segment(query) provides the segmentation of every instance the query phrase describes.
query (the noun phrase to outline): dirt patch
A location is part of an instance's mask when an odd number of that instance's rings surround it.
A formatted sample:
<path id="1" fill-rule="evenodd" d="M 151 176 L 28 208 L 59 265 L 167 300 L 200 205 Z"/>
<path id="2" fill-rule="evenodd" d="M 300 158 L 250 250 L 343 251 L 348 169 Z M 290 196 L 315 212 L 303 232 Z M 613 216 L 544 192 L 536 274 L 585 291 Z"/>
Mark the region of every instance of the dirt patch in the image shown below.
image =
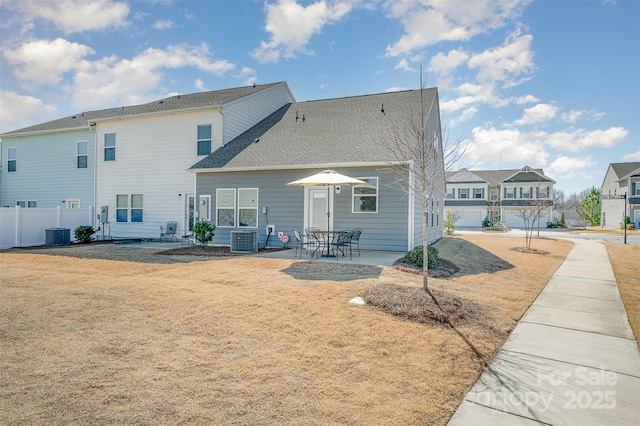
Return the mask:
<path id="1" fill-rule="evenodd" d="M 535 254 L 542 255 L 546 255 L 551 253 L 549 251 L 532 248 L 520 247 L 513 247 L 512 250 L 523 253 Z"/>
<path id="2" fill-rule="evenodd" d="M 245 253 L 231 252 L 230 247 L 222 246 L 208 246 L 202 247 L 198 245 L 191 245 L 189 246 L 181 247 L 159 251 L 156 253 L 160 255 L 179 256 L 197 256 L 214 257 L 237 256 L 245 256 L 253 254 L 251 253 Z M 266 253 L 284 250 L 290 250 L 287 248 L 260 248 L 258 253 Z"/>
<path id="3" fill-rule="evenodd" d="M 628 319 L 640 350 L 640 246 L 628 245 L 617 243 L 604 243 L 606 247 L 611 265 L 616 279 L 622 300 L 628 315 Z"/>
<path id="4" fill-rule="evenodd" d="M 481 308 L 485 319 L 460 321 L 455 329 L 405 320 L 372 307 L 351 305 L 348 301 L 376 286 L 391 285 L 421 289 L 422 276 L 388 267 L 359 269 L 336 262 L 306 262 L 245 256 L 155 255 L 154 250 L 122 246 L 113 253 L 126 253 L 128 258 L 100 259 L 97 245 L 66 248 L 68 255 L 57 251 L 1 251 L 0 316 L 0 417 L 8 424 L 342 424 L 420 424 L 445 425 L 483 370 L 484 360 L 490 360 L 572 247 L 569 241 L 536 241 L 533 246 L 551 252 L 545 257 L 511 251 L 516 241 L 509 237 L 479 234 L 444 239 L 436 245 L 442 257 L 455 263 L 461 270 L 449 279 L 430 278 L 429 286 Z M 313 268 L 305 278 L 303 267 Z"/>

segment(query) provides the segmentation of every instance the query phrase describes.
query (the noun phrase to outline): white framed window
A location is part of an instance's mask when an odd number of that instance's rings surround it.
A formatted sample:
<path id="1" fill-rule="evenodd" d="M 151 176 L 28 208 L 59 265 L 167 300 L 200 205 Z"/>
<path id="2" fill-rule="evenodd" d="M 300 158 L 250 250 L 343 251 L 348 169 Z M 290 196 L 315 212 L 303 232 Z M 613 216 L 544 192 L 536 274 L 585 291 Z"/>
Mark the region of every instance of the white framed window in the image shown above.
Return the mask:
<path id="1" fill-rule="evenodd" d="M 498 190 L 496 189 L 492 189 L 490 192 L 490 200 L 493 201 L 498 201 Z"/>
<path id="2" fill-rule="evenodd" d="M 197 125 L 197 155 L 200 156 L 205 155 L 209 155 L 211 152 L 212 127 L 210 123 L 206 125 Z"/>
<path id="3" fill-rule="evenodd" d="M 258 226 L 258 188 L 238 188 L 238 227 L 257 228 Z"/>
<path id="4" fill-rule="evenodd" d="M 356 185 L 352 186 L 352 213 L 378 213 L 378 177 L 368 177 L 366 178 L 357 178 L 367 183 L 360 185 Z"/>
<path id="5" fill-rule="evenodd" d="M 16 201 L 16 206 L 20 206 L 22 208 L 37 208 L 37 201 L 33 200 L 26 201 L 24 200 L 20 200 Z"/>
<path id="6" fill-rule="evenodd" d="M 516 188 L 514 187 L 505 187 L 504 190 L 504 198 L 507 199 L 515 199 L 516 197 Z"/>
<path id="7" fill-rule="evenodd" d="M 476 199 L 484 199 L 484 188 L 474 188 L 473 191 L 473 198 Z"/>
<path id="8" fill-rule="evenodd" d="M 459 188 L 458 191 L 458 198 L 461 199 L 468 199 L 469 197 L 469 189 L 467 188 Z"/>
<path id="9" fill-rule="evenodd" d="M 79 169 L 88 167 L 88 141 L 78 141 L 76 144 L 76 167 Z"/>
<path id="10" fill-rule="evenodd" d="M 7 167 L 8 172 L 16 172 L 17 168 L 17 147 L 8 147 L 7 150 L 7 158 L 8 162 Z"/>
<path id="11" fill-rule="evenodd" d="M 636 181 L 638 182 L 632 182 L 631 185 L 631 195 L 634 196 L 640 196 L 640 181 Z"/>
<path id="12" fill-rule="evenodd" d="M 144 216 L 144 199 L 143 194 L 116 194 L 116 222 L 125 223 L 129 222 L 134 223 L 142 223 Z"/>
<path id="13" fill-rule="evenodd" d="M 543 187 L 538 187 L 536 191 L 537 192 L 536 197 L 537 198 L 545 198 L 543 199 L 549 198 L 549 192 L 550 194 L 549 187 L 545 186 Z"/>
<path id="14" fill-rule="evenodd" d="M 116 139 L 116 133 L 105 133 L 104 136 L 104 161 L 115 161 Z"/>
<path id="15" fill-rule="evenodd" d="M 455 188 L 447 188 L 446 198 L 449 199 L 455 199 Z"/>
<path id="16" fill-rule="evenodd" d="M 223 227 L 235 227 L 236 207 L 236 188 L 221 188 L 216 190 L 216 226 Z"/>
<path id="17" fill-rule="evenodd" d="M 521 187 L 520 190 L 520 198 L 525 199 L 529 199 L 533 198 L 533 188 L 531 187 Z"/>

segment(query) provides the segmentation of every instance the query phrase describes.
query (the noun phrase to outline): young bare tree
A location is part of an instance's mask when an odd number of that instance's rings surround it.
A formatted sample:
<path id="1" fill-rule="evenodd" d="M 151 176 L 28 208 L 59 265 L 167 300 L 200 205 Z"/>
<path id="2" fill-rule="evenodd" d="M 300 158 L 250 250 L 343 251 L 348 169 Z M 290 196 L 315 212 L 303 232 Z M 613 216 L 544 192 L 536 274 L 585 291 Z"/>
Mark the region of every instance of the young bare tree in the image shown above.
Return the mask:
<path id="1" fill-rule="evenodd" d="M 393 186 L 402 189 L 405 193 L 418 196 L 422 203 L 422 236 L 423 258 L 423 289 L 433 296 L 428 287 L 428 245 L 429 213 L 437 206 L 442 206 L 444 202 L 445 186 L 445 164 L 441 125 L 439 116 L 434 120 L 429 121 L 427 116 L 430 105 L 426 105 L 424 97 L 425 87 L 422 81 L 422 67 L 420 73 L 420 105 L 416 105 L 417 114 L 412 117 L 408 117 L 404 123 L 395 123 L 391 137 L 384 142 L 396 160 L 389 166 L 395 177 Z M 449 144 L 447 142 L 449 163 L 451 167 L 460 157 L 462 140 Z M 434 205 L 433 199 L 439 201 Z"/>
<path id="2" fill-rule="evenodd" d="M 529 205 L 525 205 L 516 210 L 515 214 L 523 220 L 525 233 L 525 245 L 526 249 L 530 249 L 534 225 L 536 220 L 536 214 L 534 210 Z"/>

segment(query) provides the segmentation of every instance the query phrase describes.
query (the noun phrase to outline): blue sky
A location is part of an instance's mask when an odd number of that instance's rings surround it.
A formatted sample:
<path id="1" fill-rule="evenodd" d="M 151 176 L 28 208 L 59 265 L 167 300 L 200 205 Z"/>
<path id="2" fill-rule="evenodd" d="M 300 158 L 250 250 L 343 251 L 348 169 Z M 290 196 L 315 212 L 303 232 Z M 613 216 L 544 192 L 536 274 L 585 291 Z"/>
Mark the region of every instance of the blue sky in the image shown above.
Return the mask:
<path id="1" fill-rule="evenodd" d="M 469 149 L 457 166 L 481 169 L 542 167 L 567 195 L 594 186 L 599 187 L 609 162 L 640 161 L 640 1 L 602 1 L 453 0 L 231 1 L 1 0 L 0 133 L 84 111 L 140 103 L 171 95 L 285 80 L 298 101 L 378 93 L 419 87 L 421 65 L 427 86 L 438 86 L 443 120 L 449 141 L 464 140 Z"/>

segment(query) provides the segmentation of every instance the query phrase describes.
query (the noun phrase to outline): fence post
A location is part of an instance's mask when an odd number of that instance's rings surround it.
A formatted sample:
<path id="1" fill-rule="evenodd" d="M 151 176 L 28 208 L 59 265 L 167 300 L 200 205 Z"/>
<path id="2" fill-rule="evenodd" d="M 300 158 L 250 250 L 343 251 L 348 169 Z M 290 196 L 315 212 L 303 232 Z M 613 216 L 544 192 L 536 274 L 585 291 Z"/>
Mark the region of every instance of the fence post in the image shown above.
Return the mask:
<path id="1" fill-rule="evenodd" d="M 14 247 L 20 247 L 21 239 L 21 231 L 20 233 L 21 225 L 21 208 L 18 204 L 16 207 L 15 224 L 15 236 Z"/>
<path id="2" fill-rule="evenodd" d="M 62 214 L 61 210 L 61 206 L 56 206 L 56 226 L 57 228 L 61 228 L 62 226 L 62 221 L 61 214 Z"/>

